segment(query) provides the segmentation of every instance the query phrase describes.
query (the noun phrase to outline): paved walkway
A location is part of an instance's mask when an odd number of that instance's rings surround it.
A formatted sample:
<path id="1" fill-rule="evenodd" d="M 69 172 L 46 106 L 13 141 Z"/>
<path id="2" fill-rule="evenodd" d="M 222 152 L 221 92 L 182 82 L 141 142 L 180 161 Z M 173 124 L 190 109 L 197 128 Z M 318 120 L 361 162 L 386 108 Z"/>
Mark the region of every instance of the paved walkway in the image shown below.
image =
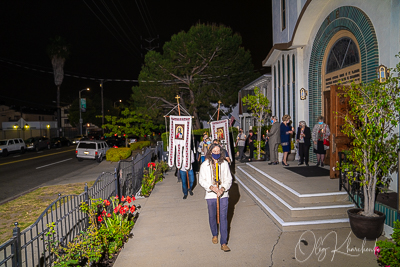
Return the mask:
<path id="1" fill-rule="evenodd" d="M 232 251 L 227 253 L 220 250 L 220 245 L 212 244 L 211 240 L 212 236 L 209 227 L 206 201 L 204 199 L 205 192 L 198 183 L 194 190 L 194 196 L 189 195 L 187 200 L 182 199 L 181 185 L 174 175 L 174 171 L 170 171 L 163 182 L 158 183 L 149 198 L 136 200 L 142 207 L 138 220 L 132 231 L 133 235 L 120 253 L 114 267 L 137 266 L 305 266 L 378 266 L 373 254 L 374 242 L 368 240 L 363 246 L 363 241 L 356 238 L 348 228 L 329 230 L 320 230 L 305 232 L 282 232 L 260 208 L 247 193 L 234 182 L 230 191 L 229 215 L 230 229 L 228 245 Z M 302 238 L 306 241 L 299 242 Z M 336 248 L 339 252 L 332 251 Z"/>

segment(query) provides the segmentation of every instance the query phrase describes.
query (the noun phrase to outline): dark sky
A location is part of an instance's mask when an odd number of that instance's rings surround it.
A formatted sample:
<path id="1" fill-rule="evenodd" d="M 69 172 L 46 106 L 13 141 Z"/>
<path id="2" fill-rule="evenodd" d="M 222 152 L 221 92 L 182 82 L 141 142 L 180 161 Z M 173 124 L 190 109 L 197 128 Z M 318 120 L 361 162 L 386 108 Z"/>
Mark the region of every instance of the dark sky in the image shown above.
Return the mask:
<path id="1" fill-rule="evenodd" d="M 159 40 L 152 43 L 160 45 L 159 52 L 164 43 L 170 39 L 172 35 L 181 31 L 188 31 L 190 27 L 198 22 L 223 24 L 232 28 L 234 32 L 240 33 L 243 39 L 243 46 L 251 52 L 255 69 L 262 69 L 261 62 L 266 56 L 272 46 L 271 1 L 221 1 L 172 1 L 138 0 L 115 1 L 107 0 L 64 1 L 56 0 L 25 1 L 17 0 L 0 0 L 0 103 L 31 106 L 37 104 L 46 107 L 55 106 L 56 90 L 52 74 L 44 73 L 33 70 L 52 71 L 51 62 L 46 53 L 46 48 L 49 43 L 49 39 L 57 35 L 64 37 L 71 46 L 71 57 L 66 61 L 64 69 L 66 73 L 84 77 L 90 77 L 108 79 L 123 79 L 136 80 L 139 74 L 143 60 L 141 54 L 147 52 L 140 47 L 148 45 L 141 37 L 145 39 L 159 35 Z M 78 91 L 86 87 L 91 87 L 90 93 L 83 92 L 89 98 L 100 93 L 99 83 L 85 79 L 80 79 L 66 76 L 61 87 L 61 102 L 67 104 L 78 97 Z M 121 82 L 106 82 L 104 86 L 104 96 L 114 101 L 128 98 L 135 83 Z M 22 68 L 3 61 L 19 64 Z"/>

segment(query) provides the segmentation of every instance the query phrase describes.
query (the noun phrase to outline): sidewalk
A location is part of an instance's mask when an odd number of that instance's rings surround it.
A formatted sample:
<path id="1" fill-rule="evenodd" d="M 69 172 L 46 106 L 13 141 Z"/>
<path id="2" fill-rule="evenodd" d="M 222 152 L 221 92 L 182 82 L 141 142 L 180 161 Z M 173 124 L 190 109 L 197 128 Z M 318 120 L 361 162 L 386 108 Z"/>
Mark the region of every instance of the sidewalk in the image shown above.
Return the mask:
<path id="1" fill-rule="evenodd" d="M 209 227 L 206 201 L 204 199 L 205 192 L 198 183 L 194 189 L 194 196 L 189 195 L 187 200 L 182 199 L 181 183 L 178 183 L 173 171 L 169 171 L 163 181 L 157 184 L 150 197 L 146 199 L 139 199 L 135 202 L 142 205 L 139 218 L 132 232 L 133 236 L 125 245 L 115 263 L 114 267 L 137 266 L 352 266 L 378 266 L 373 253 L 374 241 L 368 241 L 364 243 L 353 235 L 349 228 L 345 228 L 330 230 L 319 230 L 303 232 L 281 232 L 273 222 L 238 184 L 233 183 L 230 192 L 229 213 L 228 218 L 230 225 L 228 246 L 232 249 L 227 253 L 220 250 L 220 244 L 214 245 L 211 241 L 212 236 Z"/>

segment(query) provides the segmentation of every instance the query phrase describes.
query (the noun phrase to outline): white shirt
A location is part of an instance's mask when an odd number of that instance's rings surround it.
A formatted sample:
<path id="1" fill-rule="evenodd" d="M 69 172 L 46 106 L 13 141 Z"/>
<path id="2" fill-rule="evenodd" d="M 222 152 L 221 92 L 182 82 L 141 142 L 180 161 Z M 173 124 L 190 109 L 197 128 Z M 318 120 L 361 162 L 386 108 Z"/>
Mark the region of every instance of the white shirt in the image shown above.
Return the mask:
<path id="1" fill-rule="evenodd" d="M 206 191 L 205 199 L 216 199 L 217 197 L 216 193 L 210 190 L 210 186 L 214 185 L 213 184 L 212 165 L 209 164 L 209 160 L 206 159 L 201 165 L 200 169 L 199 178 L 199 183 Z M 228 190 L 230 189 L 232 182 L 232 177 L 230 172 L 229 165 L 225 160 L 224 162 L 219 164 L 220 172 L 220 176 L 219 178 L 221 182 L 219 188 L 224 187 L 225 191 L 223 195 L 220 198 L 228 197 Z"/>

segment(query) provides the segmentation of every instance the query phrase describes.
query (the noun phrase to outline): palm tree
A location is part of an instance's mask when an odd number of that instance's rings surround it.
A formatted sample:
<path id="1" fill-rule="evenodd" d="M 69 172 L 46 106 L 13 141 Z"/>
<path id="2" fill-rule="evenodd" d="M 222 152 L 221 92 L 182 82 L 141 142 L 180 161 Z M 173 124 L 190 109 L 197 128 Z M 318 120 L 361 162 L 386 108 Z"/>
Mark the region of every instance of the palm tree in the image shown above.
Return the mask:
<path id="1" fill-rule="evenodd" d="M 65 39 L 60 36 L 56 36 L 55 38 L 50 38 L 50 43 L 47 48 L 47 52 L 51 60 L 53 68 L 55 85 L 57 86 L 57 129 L 57 135 L 59 138 L 61 126 L 61 118 L 60 95 L 60 87 L 63 81 L 64 75 L 64 64 L 66 60 L 70 54 L 70 45 L 66 43 Z"/>

